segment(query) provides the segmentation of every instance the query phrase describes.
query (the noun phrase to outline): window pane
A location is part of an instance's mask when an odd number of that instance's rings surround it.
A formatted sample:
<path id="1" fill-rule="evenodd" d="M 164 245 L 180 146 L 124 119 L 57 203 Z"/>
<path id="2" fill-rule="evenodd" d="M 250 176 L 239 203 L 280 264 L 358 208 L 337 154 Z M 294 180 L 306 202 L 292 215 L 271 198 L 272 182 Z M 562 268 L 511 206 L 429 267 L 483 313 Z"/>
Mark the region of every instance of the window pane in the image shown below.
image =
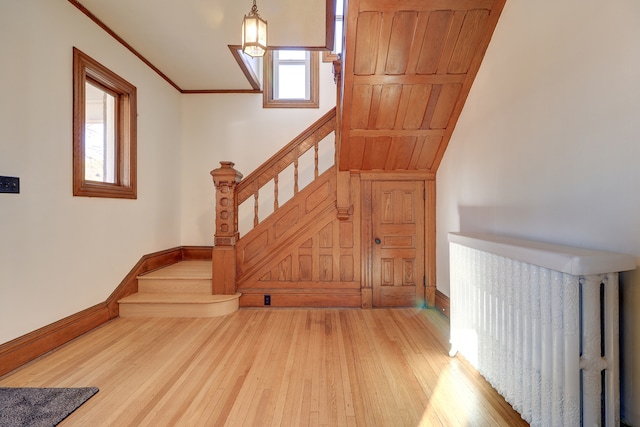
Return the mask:
<path id="1" fill-rule="evenodd" d="M 281 50 L 276 52 L 278 52 L 278 58 L 280 61 L 291 60 L 306 60 L 307 56 L 307 51 L 301 50 Z"/>
<path id="2" fill-rule="evenodd" d="M 343 10 L 343 1 L 341 0 L 336 0 L 336 13 L 335 11 L 336 16 L 340 16 L 344 15 Z"/>
<path id="3" fill-rule="evenodd" d="M 278 77 L 279 81 L 277 99 L 309 99 L 306 90 L 306 66 L 302 64 L 297 65 L 279 64 Z"/>
<path id="4" fill-rule="evenodd" d="M 342 53 L 342 48 L 343 26 L 343 22 L 341 18 L 340 20 L 336 20 L 335 25 L 335 33 L 334 48 L 333 53 L 340 54 Z"/>
<path id="5" fill-rule="evenodd" d="M 91 181 L 115 183 L 115 97 L 95 86 L 87 82 L 85 86 L 86 99 L 85 104 L 85 136 L 84 147 L 85 179 Z"/>

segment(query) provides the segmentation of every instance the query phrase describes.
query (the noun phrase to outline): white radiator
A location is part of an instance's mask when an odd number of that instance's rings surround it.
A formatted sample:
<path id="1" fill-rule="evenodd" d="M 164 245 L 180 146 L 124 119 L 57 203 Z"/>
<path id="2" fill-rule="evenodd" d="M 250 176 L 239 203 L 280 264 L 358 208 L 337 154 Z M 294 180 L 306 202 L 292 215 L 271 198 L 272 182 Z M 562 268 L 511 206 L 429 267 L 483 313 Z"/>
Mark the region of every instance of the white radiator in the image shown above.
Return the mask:
<path id="1" fill-rule="evenodd" d="M 449 233 L 451 274 L 450 305 L 452 357 L 459 351 L 532 426 L 620 426 L 619 367 L 618 272 L 635 269 L 635 260 L 631 256 L 573 248 L 488 235 Z"/>

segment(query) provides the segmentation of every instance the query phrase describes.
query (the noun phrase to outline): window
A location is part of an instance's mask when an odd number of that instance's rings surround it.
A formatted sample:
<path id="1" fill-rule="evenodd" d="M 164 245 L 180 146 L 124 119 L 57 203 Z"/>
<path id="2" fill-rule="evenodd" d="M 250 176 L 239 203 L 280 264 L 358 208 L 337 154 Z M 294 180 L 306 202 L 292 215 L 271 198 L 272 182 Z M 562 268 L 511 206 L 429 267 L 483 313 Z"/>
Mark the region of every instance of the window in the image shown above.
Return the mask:
<path id="1" fill-rule="evenodd" d="M 136 188 L 136 88 L 120 77 L 74 47 L 73 68 L 73 106 L 74 110 L 73 137 L 73 195 L 80 196 L 136 199 L 137 195 Z"/>
<path id="2" fill-rule="evenodd" d="M 264 102 L 264 107 L 305 108 L 318 108 L 318 70 L 319 66 L 318 53 L 304 50 L 272 50 L 265 55 Z"/>

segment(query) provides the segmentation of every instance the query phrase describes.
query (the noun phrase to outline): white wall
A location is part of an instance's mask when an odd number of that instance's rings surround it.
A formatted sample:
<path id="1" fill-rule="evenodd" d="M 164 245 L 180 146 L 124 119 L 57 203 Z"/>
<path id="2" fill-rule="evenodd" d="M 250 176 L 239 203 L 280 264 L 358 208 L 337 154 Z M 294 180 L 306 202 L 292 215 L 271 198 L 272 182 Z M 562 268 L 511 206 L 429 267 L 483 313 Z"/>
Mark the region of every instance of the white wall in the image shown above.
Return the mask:
<path id="1" fill-rule="evenodd" d="M 605 3 L 592 0 L 540 1 L 509 0 L 506 5 L 482 66 L 438 172 L 437 181 L 437 286 L 445 295 L 449 293 L 449 267 L 447 233 L 451 231 L 481 231 L 577 246 L 635 254 L 640 259 L 640 166 L 640 3 L 636 0 L 615 0 Z M 622 276 L 623 319 L 622 404 L 623 418 L 640 427 L 640 304 L 640 276 L 627 273 Z"/>
<path id="2" fill-rule="evenodd" d="M 180 94 L 69 3 L 65 1 L 36 0 L 0 2 L 0 139 L 0 175 L 20 177 L 21 194 L 0 194 L 0 344 L 101 302 L 107 298 L 143 254 L 180 245 L 180 174 L 176 172 L 176 160 L 180 155 Z M 72 197 L 72 49 L 74 45 L 136 86 L 138 97 L 138 200 L 123 200 Z"/>
<path id="3" fill-rule="evenodd" d="M 303 108 L 284 109 L 280 108 L 262 108 L 262 94 L 204 94 L 182 95 L 182 122 L 183 126 L 182 143 L 182 244 L 187 245 L 212 245 L 215 228 L 215 190 L 210 171 L 220 167 L 220 161 L 233 161 L 236 169 L 246 176 L 335 106 L 336 87 L 333 81 L 332 63 L 320 63 L 320 107 L 311 109 Z"/>

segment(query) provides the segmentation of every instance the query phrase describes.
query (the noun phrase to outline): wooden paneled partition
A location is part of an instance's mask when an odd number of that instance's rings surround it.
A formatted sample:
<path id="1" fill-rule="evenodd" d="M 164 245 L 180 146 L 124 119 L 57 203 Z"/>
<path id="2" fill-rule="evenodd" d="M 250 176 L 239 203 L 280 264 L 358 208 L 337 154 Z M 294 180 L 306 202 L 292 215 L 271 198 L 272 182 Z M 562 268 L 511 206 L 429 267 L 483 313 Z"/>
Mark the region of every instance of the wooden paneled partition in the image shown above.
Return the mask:
<path id="1" fill-rule="evenodd" d="M 243 293 L 239 303 L 244 306 L 264 306 L 264 295 L 270 295 L 270 306 L 326 306 L 361 307 L 360 258 L 359 254 L 360 238 L 358 217 L 342 220 L 337 217 L 336 204 L 336 168 L 331 168 L 282 207 L 239 241 L 237 248 L 238 291 Z"/>

